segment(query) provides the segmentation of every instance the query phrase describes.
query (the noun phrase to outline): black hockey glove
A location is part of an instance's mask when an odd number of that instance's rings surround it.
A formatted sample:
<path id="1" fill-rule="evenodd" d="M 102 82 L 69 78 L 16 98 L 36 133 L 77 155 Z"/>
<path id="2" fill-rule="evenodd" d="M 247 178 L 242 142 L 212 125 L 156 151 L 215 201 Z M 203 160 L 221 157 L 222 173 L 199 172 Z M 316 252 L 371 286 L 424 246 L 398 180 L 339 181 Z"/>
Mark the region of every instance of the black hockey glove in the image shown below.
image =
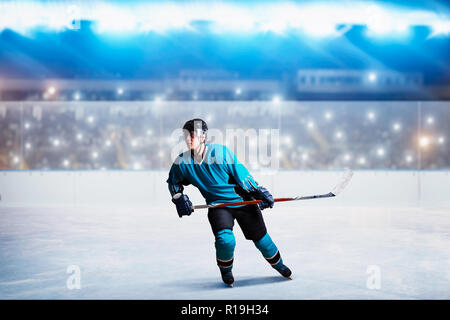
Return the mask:
<path id="1" fill-rule="evenodd" d="M 176 206 L 177 211 L 180 218 L 185 215 L 189 216 L 194 211 L 192 203 L 187 195 L 180 193 L 178 193 L 173 196 L 172 201 Z"/>
<path id="2" fill-rule="evenodd" d="M 259 186 L 256 190 L 251 193 L 254 198 L 261 201 L 258 205 L 261 210 L 263 210 L 267 208 L 272 208 L 274 204 L 274 200 L 273 197 L 268 190 L 261 186 Z"/>

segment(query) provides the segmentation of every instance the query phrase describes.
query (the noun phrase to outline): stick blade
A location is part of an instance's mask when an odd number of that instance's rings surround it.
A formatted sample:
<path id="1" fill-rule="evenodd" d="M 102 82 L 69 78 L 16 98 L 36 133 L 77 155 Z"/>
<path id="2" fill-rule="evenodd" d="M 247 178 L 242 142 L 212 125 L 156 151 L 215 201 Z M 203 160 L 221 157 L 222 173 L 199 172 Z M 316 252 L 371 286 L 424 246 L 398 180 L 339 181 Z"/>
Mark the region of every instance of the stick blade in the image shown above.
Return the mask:
<path id="1" fill-rule="evenodd" d="M 341 193 L 346 186 L 347 186 L 351 179 L 353 175 L 353 172 L 348 168 L 347 168 L 344 173 L 339 183 L 335 187 L 332 191 L 333 194 L 337 196 L 337 195 Z"/>

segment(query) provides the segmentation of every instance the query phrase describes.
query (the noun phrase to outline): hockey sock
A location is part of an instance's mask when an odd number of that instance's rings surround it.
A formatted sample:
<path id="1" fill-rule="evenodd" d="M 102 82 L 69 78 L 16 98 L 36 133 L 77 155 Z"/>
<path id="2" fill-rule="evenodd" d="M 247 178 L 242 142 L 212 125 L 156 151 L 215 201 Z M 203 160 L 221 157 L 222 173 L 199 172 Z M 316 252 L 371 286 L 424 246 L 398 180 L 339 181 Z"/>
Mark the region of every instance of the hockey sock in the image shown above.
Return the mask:
<path id="1" fill-rule="evenodd" d="M 231 271 L 233 264 L 234 259 L 235 239 L 233 232 L 229 229 L 223 229 L 217 233 L 215 242 L 216 254 L 217 263 L 221 271 Z"/>
<path id="2" fill-rule="evenodd" d="M 270 263 L 273 268 L 278 269 L 282 267 L 283 265 L 283 261 L 281 257 L 280 253 L 278 249 L 270 237 L 268 233 L 266 233 L 260 240 L 256 241 L 254 241 L 255 245 L 261 252 L 265 259 Z"/>

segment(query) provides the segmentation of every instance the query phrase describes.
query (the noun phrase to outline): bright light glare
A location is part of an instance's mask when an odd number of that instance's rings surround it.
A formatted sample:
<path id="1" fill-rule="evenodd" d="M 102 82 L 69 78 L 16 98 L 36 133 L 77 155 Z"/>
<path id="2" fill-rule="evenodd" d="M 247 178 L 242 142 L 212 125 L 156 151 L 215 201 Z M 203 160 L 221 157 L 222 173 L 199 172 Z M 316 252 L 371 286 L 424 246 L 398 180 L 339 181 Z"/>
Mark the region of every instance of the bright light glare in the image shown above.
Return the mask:
<path id="1" fill-rule="evenodd" d="M 370 74 L 369 72 L 368 78 L 370 82 L 375 82 L 377 79 L 377 74 L 373 72 L 371 72 Z"/>
<path id="2" fill-rule="evenodd" d="M 47 89 L 47 93 L 51 95 L 55 94 L 56 92 L 56 88 L 53 86 L 51 86 Z"/>
<path id="3" fill-rule="evenodd" d="M 289 146 L 292 145 L 292 138 L 289 136 L 284 136 L 283 139 L 283 143 Z"/>
<path id="4" fill-rule="evenodd" d="M 210 31 L 218 33 L 230 32 L 239 33 L 270 32 L 282 34 L 290 30 L 300 30 L 313 37 L 335 36 L 342 33 L 337 27 L 363 25 L 368 26 L 369 34 L 386 36 L 403 35 L 408 32 L 410 26 L 425 25 L 432 29 L 432 36 L 450 34 L 450 20 L 440 12 L 425 8 L 394 7 L 387 4 L 379 3 L 370 5 L 366 1 L 324 2 L 320 1 L 290 2 L 274 2 L 262 1 L 249 3 L 242 1 L 227 2 L 207 1 L 132 1 L 128 3 L 116 1 L 76 1 L 77 14 L 75 18 L 79 21 L 93 21 L 94 31 L 120 33 L 139 32 L 146 33 L 150 31 L 161 33 L 178 30 L 197 32 L 196 21 L 207 21 Z M 53 1 L 2 1 L 2 18 L 0 22 L 0 32 L 7 28 L 20 32 L 28 32 L 39 26 L 53 30 L 72 29 L 74 16 L 67 13 L 67 5 L 58 5 Z"/>
<path id="5" fill-rule="evenodd" d="M 448 20 L 437 20 L 433 22 L 432 22 L 431 26 L 432 30 L 432 35 L 431 33 L 430 37 L 434 37 L 440 35 L 446 35 L 446 36 L 450 34 L 450 21 Z"/>
<path id="6" fill-rule="evenodd" d="M 328 112 L 325 112 L 324 116 L 326 120 L 329 120 L 333 118 L 333 114 L 331 112 L 327 111 Z"/>
<path id="7" fill-rule="evenodd" d="M 427 147 L 430 143 L 430 139 L 427 137 L 420 137 L 419 140 L 419 146 L 422 147 Z"/>
<path id="8" fill-rule="evenodd" d="M 133 169 L 135 170 L 139 170 L 143 168 L 142 167 L 140 163 L 139 162 L 135 162 L 133 165 Z"/>
<path id="9" fill-rule="evenodd" d="M 281 97 L 277 95 L 275 95 L 274 97 L 273 95 L 272 101 L 274 104 L 279 105 L 281 101 Z"/>

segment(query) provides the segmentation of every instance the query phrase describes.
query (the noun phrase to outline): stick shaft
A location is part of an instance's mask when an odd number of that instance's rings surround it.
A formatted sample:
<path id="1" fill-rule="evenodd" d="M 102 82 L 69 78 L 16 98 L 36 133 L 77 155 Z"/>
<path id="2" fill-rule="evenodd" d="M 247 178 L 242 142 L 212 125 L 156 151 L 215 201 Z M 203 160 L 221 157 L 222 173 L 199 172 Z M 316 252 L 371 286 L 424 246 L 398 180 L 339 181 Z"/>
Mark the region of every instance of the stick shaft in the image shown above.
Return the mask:
<path id="1" fill-rule="evenodd" d="M 230 203 L 226 203 L 215 205 L 198 205 L 194 206 L 194 211 L 195 209 L 216 208 L 233 206 L 244 205 L 248 205 L 257 204 L 262 201 L 260 200 L 249 200 L 251 201 L 234 202 Z M 308 196 L 289 198 L 274 198 L 274 202 L 282 202 L 291 201 L 304 200 L 320 198 L 325 198 L 332 197 L 336 196 L 334 194 L 330 192 L 331 193 L 325 194 Z"/>
<path id="2" fill-rule="evenodd" d="M 275 198 L 274 201 L 277 202 L 293 201 L 300 200 L 305 200 L 321 198 L 325 198 L 334 197 L 341 193 L 343 189 L 347 186 L 353 175 L 353 173 L 350 169 L 346 169 L 346 170 L 339 182 L 332 191 L 326 194 L 313 195 L 309 196 L 301 196 L 290 198 Z M 226 203 L 214 205 L 197 205 L 193 207 L 194 209 L 215 208 L 234 206 L 243 205 L 247 205 L 256 204 L 262 201 L 260 200 L 252 200 L 250 201 L 244 201 L 240 202 Z"/>

